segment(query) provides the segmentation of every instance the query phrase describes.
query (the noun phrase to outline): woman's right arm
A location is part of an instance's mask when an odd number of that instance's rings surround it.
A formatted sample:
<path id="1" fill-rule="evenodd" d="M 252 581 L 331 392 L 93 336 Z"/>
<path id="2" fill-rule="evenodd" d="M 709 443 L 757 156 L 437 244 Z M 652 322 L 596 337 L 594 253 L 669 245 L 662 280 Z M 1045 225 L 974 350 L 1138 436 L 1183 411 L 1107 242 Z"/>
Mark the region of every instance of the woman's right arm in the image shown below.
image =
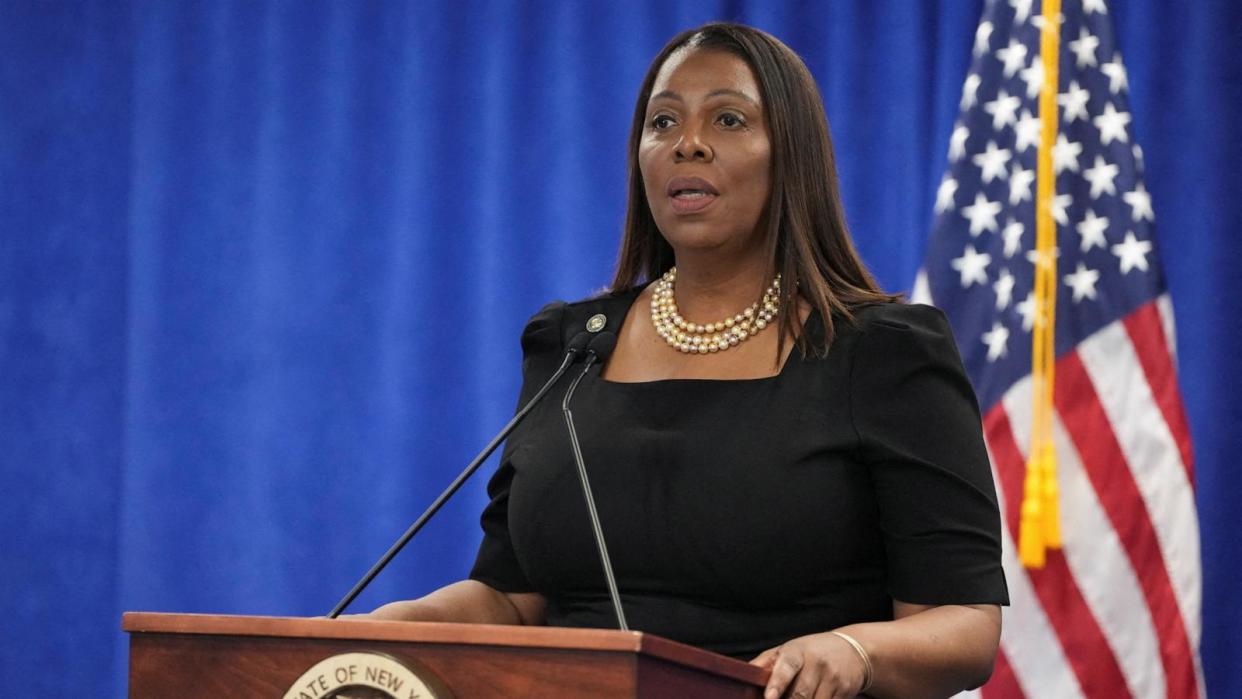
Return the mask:
<path id="1" fill-rule="evenodd" d="M 540 593 L 504 593 L 476 580 L 464 580 L 441 588 L 419 599 L 388 603 L 363 616 L 372 619 L 439 622 L 526 625 L 543 625 L 545 621 L 546 600 Z"/>

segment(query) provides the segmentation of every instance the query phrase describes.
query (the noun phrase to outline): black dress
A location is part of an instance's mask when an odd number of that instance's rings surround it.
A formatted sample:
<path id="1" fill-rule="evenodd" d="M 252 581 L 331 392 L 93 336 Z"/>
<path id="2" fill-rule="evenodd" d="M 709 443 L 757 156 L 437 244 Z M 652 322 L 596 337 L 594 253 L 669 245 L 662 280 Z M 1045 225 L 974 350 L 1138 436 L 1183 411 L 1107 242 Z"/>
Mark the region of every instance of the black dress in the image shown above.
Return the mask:
<path id="1" fill-rule="evenodd" d="M 932 307 L 893 303 L 861 308 L 855 326 L 840 320 L 827 358 L 803 357 L 796 347 L 777 377 L 745 380 L 668 380 L 639 383 L 609 382 L 593 367 L 573 398 L 575 422 L 630 628 L 745 659 L 790 639 L 854 623 L 892 619 L 892 600 L 926 604 L 1008 603 L 1000 556 L 999 514 L 975 399 L 944 316 Z M 567 376 L 510 438 L 488 490 L 491 500 L 481 519 L 485 534 L 471 577 L 504 592 L 539 592 L 547 598 L 548 625 L 611 628 L 615 623 L 560 407 Z M 638 291 L 624 295 L 547 306 L 531 319 L 523 334 L 523 403 L 554 373 L 567 343 L 595 313 L 607 315 L 607 329 L 617 332 Z M 806 328 L 811 337 L 823 336 L 822 321 L 812 312 Z"/>

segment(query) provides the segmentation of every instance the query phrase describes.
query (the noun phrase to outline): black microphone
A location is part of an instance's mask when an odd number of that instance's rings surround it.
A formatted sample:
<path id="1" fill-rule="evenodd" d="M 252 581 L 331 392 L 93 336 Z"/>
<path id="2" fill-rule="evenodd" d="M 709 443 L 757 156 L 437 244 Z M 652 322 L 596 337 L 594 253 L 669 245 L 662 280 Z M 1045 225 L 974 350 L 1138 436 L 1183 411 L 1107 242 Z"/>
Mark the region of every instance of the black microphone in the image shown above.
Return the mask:
<path id="1" fill-rule="evenodd" d="M 571 384 L 562 401 L 562 409 L 569 432 L 573 453 L 589 515 L 593 533 L 603 568 L 610 597 L 620 630 L 628 631 L 614 575 L 581 451 L 569 404 L 573 394 L 582 379 L 595 361 L 605 363 L 617 344 L 617 336 L 611 332 L 603 332 L 591 340 L 585 351 L 585 362 L 581 371 Z"/>
<path id="2" fill-rule="evenodd" d="M 572 363 L 585 356 L 589 358 L 598 356 L 598 351 L 592 354 L 589 345 L 594 346 L 598 337 L 584 331 L 571 338 L 560 366 L 538 391 L 514 416 L 475 458 L 354 586 L 329 614 L 328 618 L 337 618 L 403 548 L 458 490 L 541 400 Z M 608 351 L 615 342 L 615 337 Z"/>

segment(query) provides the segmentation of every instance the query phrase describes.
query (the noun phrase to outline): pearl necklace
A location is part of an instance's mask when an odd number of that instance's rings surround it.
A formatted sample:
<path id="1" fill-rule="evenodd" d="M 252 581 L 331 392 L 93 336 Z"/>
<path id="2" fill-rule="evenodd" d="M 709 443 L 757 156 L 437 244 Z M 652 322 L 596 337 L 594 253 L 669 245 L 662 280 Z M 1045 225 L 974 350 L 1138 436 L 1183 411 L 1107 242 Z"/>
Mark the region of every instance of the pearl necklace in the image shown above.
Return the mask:
<path id="1" fill-rule="evenodd" d="M 676 276 L 676 267 L 672 267 L 655 283 L 651 301 L 651 318 L 656 332 L 672 347 L 684 353 L 706 354 L 726 350 L 753 336 L 770 324 L 776 316 L 779 308 L 780 274 L 776 276 L 760 300 L 736 315 L 721 321 L 702 325 L 686 321 L 679 313 L 674 296 L 674 287 Z"/>

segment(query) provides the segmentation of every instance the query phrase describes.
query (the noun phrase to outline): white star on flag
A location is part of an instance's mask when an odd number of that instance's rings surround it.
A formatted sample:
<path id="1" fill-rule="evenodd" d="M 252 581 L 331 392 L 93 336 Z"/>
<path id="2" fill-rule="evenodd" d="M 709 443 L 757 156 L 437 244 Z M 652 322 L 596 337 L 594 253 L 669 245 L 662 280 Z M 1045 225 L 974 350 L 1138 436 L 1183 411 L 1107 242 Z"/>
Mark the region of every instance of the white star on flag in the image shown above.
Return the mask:
<path id="1" fill-rule="evenodd" d="M 1107 8 L 1104 0 L 1083 0 L 1083 10 L 1088 13 L 1092 13 L 1107 14 Z"/>
<path id="2" fill-rule="evenodd" d="M 1010 332 L 1003 324 L 995 321 L 991 329 L 983 334 L 982 340 L 988 347 L 987 357 L 989 361 L 994 361 L 999 358 L 1005 356 L 1007 352 L 1007 342 Z"/>
<path id="3" fill-rule="evenodd" d="M 1075 54 L 1077 67 L 1080 69 L 1091 66 L 1097 66 L 1097 61 L 1095 52 L 1099 44 L 1099 39 L 1091 35 L 1086 27 L 1081 27 L 1078 40 L 1068 42 L 1069 48 Z"/>
<path id="4" fill-rule="evenodd" d="M 1123 64 L 1120 53 L 1115 53 L 1113 61 L 1103 64 L 1100 68 L 1103 73 L 1109 78 L 1109 89 L 1113 94 L 1117 94 L 1123 90 L 1128 90 L 1128 83 L 1127 74 Z"/>
<path id="5" fill-rule="evenodd" d="M 1039 56 L 1035 56 L 1032 60 L 1031 66 L 1022 70 L 1020 73 L 1021 78 L 1026 84 L 1026 95 L 1028 99 L 1035 99 L 1038 95 L 1044 83 L 1044 66 Z"/>
<path id="6" fill-rule="evenodd" d="M 995 101 L 985 103 L 983 107 L 985 111 L 993 116 L 993 129 L 999 131 L 1007 126 L 1016 122 L 1016 112 L 1021 103 L 1021 99 L 1016 96 L 1010 96 L 1005 90 L 1001 88 Z"/>
<path id="7" fill-rule="evenodd" d="M 1065 123 L 1069 124 L 1080 118 L 1084 120 L 1088 118 L 1087 106 L 1090 94 L 1086 89 L 1081 88 L 1076 80 L 1070 82 L 1069 90 L 1057 96 L 1058 105 L 1063 108 L 1063 116 Z"/>
<path id="8" fill-rule="evenodd" d="M 1068 225 L 1068 219 L 1067 210 L 1072 202 L 1072 195 L 1068 193 L 1055 195 L 1052 199 L 1050 203 L 1053 218 L 1059 225 L 1064 226 Z"/>
<path id="9" fill-rule="evenodd" d="M 1048 258 L 1059 259 L 1061 255 L 1059 246 L 1053 248 L 1050 255 L 1043 253 L 1036 249 L 1028 250 L 1025 255 L 1026 260 L 1037 268 L 1042 267 L 1049 267 Z"/>
<path id="10" fill-rule="evenodd" d="M 1002 269 L 997 280 L 993 285 L 993 289 L 996 294 L 996 310 L 1000 311 L 1008 307 L 1012 299 L 1012 292 L 1017 279 L 1006 269 Z"/>
<path id="11" fill-rule="evenodd" d="M 1041 122 L 1039 118 L 1032 115 L 1029 110 L 1023 110 L 1021 118 L 1017 121 L 1015 129 L 1016 135 L 1015 151 L 1019 152 L 1023 152 L 1029 147 L 1038 146 L 1040 137 Z"/>
<path id="12" fill-rule="evenodd" d="M 962 256 L 951 260 L 951 266 L 959 272 L 962 287 L 966 288 L 976 283 L 983 284 L 987 283 L 986 267 L 990 264 L 991 258 L 990 254 L 977 252 L 972 245 L 967 245 Z"/>
<path id="13" fill-rule="evenodd" d="M 1126 233 L 1124 242 L 1112 246 L 1111 251 L 1119 258 L 1120 270 L 1123 275 L 1136 268 L 1145 272 L 1149 269 L 1146 257 L 1152 250 L 1152 242 L 1145 240 L 1138 240 L 1132 231 Z"/>
<path id="14" fill-rule="evenodd" d="M 1043 14 L 1037 14 L 1031 17 L 1031 24 L 1042 32 L 1046 25 L 1046 24 Z M 1065 17 L 1064 13 L 1058 13 L 1056 20 L 1057 25 L 1063 25 L 1065 21 Z"/>
<path id="15" fill-rule="evenodd" d="M 1004 254 L 1006 258 L 1010 258 L 1021 249 L 1021 238 L 1024 233 L 1024 224 L 1011 217 L 1001 232 L 1004 243 Z"/>
<path id="16" fill-rule="evenodd" d="M 1083 262 L 1079 262 L 1075 271 L 1063 278 L 1065 283 L 1072 289 L 1072 299 L 1074 303 L 1078 303 L 1084 298 L 1095 300 L 1097 295 L 1095 285 L 1099 279 L 1100 273 L 1096 270 L 1087 268 Z"/>
<path id="17" fill-rule="evenodd" d="M 993 141 L 988 141 L 985 152 L 975 155 L 971 161 L 981 169 L 981 179 L 986 184 L 998 178 L 1005 179 L 1008 175 L 1006 166 L 1010 158 L 1010 151 L 1006 149 L 999 149 Z"/>
<path id="18" fill-rule="evenodd" d="M 1060 133 L 1052 149 L 1053 164 L 1055 173 L 1059 175 L 1065 169 L 1075 172 L 1079 171 L 1078 157 L 1083 149 L 1083 144 L 1069 141 L 1065 133 Z"/>
<path id="19" fill-rule="evenodd" d="M 1112 195 L 1116 194 L 1114 179 L 1119 174 L 1119 167 L 1114 164 L 1107 163 L 1101 156 L 1097 155 L 1093 167 L 1085 170 L 1083 174 L 1091 185 L 1090 196 L 1097 200 L 1102 193 L 1106 193 Z"/>
<path id="20" fill-rule="evenodd" d="M 989 22 L 984 21 L 980 24 L 976 32 L 973 50 L 973 54 L 977 56 L 989 50 L 990 46 L 990 38 L 993 31 L 993 25 Z"/>
<path id="21" fill-rule="evenodd" d="M 971 74 L 966 78 L 963 89 L 963 93 L 960 105 L 963 110 L 973 107 L 977 102 L 977 91 L 981 83 L 981 78 L 976 74 Z"/>
<path id="22" fill-rule="evenodd" d="M 1003 207 L 1001 203 L 988 201 L 985 194 L 981 191 L 976 193 L 974 204 L 960 208 L 962 215 L 970 221 L 970 233 L 974 238 L 985 231 L 996 231 L 998 226 L 996 217 Z"/>
<path id="23" fill-rule="evenodd" d="M 1009 0 L 1010 6 L 1014 9 L 1015 15 L 1014 21 L 1018 24 L 1025 22 L 1030 14 L 1032 6 L 1033 0 Z"/>
<path id="24" fill-rule="evenodd" d="M 1003 73 L 1006 78 L 1013 77 L 1025 63 L 1028 50 L 1026 46 L 1015 38 L 1011 40 L 1006 48 L 998 49 L 996 53 L 997 58 L 1004 64 Z"/>
<path id="25" fill-rule="evenodd" d="M 1024 170 L 1019 162 L 1015 162 L 1009 178 L 1009 204 L 1016 207 L 1020 202 L 1032 199 L 1031 185 L 1036 181 L 1036 172 L 1032 170 Z"/>
<path id="26" fill-rule="evenodd" d="M 1126 126 L 1131 120 L 1130 114 L 1125 112 L 1118 112 L 1110 103 L 1105 105 L 1104 113 L 1094 118 L 1093 122 L 1099 130 L 1102 144 L 1107 145 L 1115 139 L 1124 143 L 1129 141 L 1126 132 Z"/>
<path id="27" fill-rule="evenodd" d="M 949 160 L 955 162 L 960 159 L 966 152 L 966 144 L 970 131 L 964 126 L 959 124 L 954 130 L 951 135 L 950 139 Z"/>
<path id="28" fill-rule="evenodd" d="M 936 213 L 942 213 L 954 207 L 954 195 L 958 188 L 958 184 L 956 180 L 951 177 L 946 173 L 937 191 L 936 200 L 934 208 Z"/>
<path id="29" fill-rule="evenodd" d="M 1132 221 L 1137 222 L 1144 220 L 1154 221 L 1154 213 L 1152 208 L 1150 195 L 1145 189 L 1144 185 L 1141 181 L 1136 183 L 1136 187 L 1134 191 L 1123 193 L 1122 196 L 1123 200 L 1132 207 Z"/>
<path id="30" fill-rule="evenodd" d="M 1028 332 L 1032 330 L 1035 313 L 1035 300 L 1033 292 L 1029 292 L 1024 300 L 1016 305 L 1015 309 L 1021 317 L 1023 330 Z"/>
<path id="31" fill-rule="evenodd" d="M 1105 232 L 1109 224 L 1109 219 L 1105 217 L 1098 217 L 1093 210 L 1087 209 L 1084 220 L 1077 224 L 1076 229 L 1081 238 L 1080 251 L 1086 253 L 1093 247 L 1097 246 L 1102 249 L 1106 247 Z"/>

